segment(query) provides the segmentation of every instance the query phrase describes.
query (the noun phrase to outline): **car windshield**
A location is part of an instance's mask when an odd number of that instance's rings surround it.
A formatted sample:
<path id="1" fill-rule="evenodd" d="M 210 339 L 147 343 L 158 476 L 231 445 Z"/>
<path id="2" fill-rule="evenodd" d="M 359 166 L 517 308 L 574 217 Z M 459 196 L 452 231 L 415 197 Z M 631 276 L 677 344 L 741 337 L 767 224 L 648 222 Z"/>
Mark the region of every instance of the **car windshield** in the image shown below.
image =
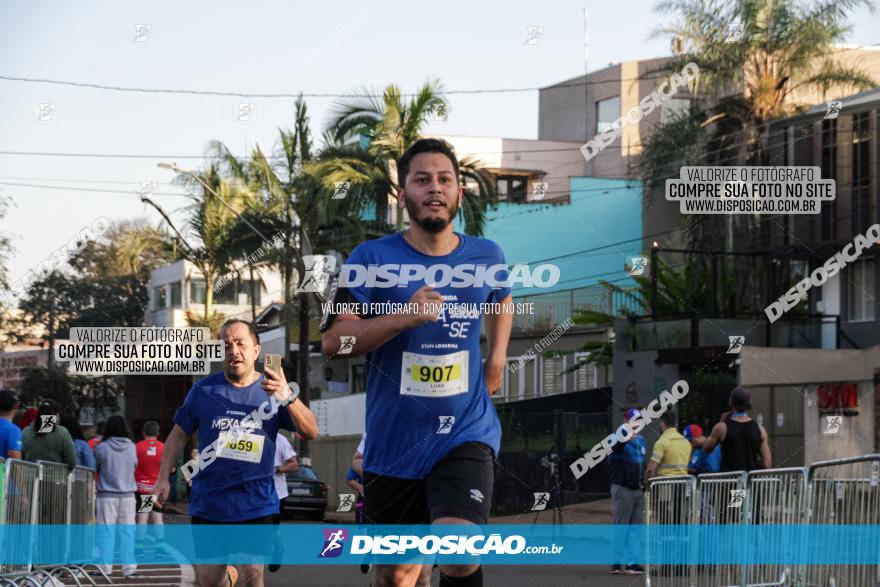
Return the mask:
<path id="1" fill-rule="evenodd" d="M 295 472 L 287 474 L 287 480 L 307 479 L 308 480 L 319 480 L 316 474 L 312 468 L 306 466 L 302 466 Z"/>

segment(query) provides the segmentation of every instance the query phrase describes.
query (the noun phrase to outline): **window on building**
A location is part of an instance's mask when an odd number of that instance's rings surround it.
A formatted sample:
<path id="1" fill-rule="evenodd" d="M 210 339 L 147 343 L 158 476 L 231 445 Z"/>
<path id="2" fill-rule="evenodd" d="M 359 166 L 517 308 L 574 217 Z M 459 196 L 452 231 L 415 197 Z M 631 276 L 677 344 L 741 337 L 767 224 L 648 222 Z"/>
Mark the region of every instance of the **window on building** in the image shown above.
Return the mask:
<path id="1" fill-rule="evenodd" d="M 875 288 L 874 265 L 873 259 L 863 259 L 849 265 L 848 291 L 848 319 L 853 322 L 862 321 L 873 321 L 875 317 Z"/>
<path id="2" fill-rule="evenodd" d="M 154 288 L 154 310 L 160 310 L 167 308 L 167 299 L 166 288 L 165 285 Z"/>
<path id="3" fill-rule="evenodd" d="M 661 124 L 665 124 L 673 120 L 679 119 L 687 114 L 690 108 L 691 100 L 679 98 L 674 98 L 664 101 L 661 108 Z"/>
<path id="4" fill-rule="evenodd" d="M 542 358 L 542 380 L 543 386 L 542 390 L 543 394 L 561 393 L 563 390 L 563 378 L 562 374 L 563 366 L 563 357 L 553 357 L 551 358 Z"/>
<path id="5" fill-rule="evenodd" d="M 871 192 L 870 175 L 870 146 L 871 142 L 870 125 L 870 112 L 865 112 L 855 113 L 852 119 L 853 128 L 852 141 L 852 205 L 853 209 L 852 226 L 853 234 L 864 232 L 871 222 L 870 196 Z"/>
<path id="6" fill-rule="evenodd" d="M 579 367 L 575 372 L 575 391 L 595 389 L 597 386 L 597 369 L 595 363 L 588 363 Z M 585 360 L 590 355 L 587 353 L 575 353 L 574 357 L 575 365 Z"/>
<path id="7" fill-rule="evenodd" d="M 496 180 L 496 188 L 498 193 L 499 199 L 511 201 L 515 202 L 520 201 L 526 201 L 528 178 L 525 176 L 498 176 Z"/>
<path id="8" fill-rule="evenodd" d="M 254 304 L 259 306 L 261 295 L 261 284 L 259 280 L 237 280 L 235 285 L 236 287 L 236 303 L 242 305 L 251 305 L 251 292 L 252 294 L 251 284 L 253 283 Z"/>
<path id="9" fill-rule="evenodd" d="M 214 293 L 213 300 L 215 304 L 223 304 L 234 305 L 237 303 L 236 299 L 236 281 L 231 281 L 223 284 L 215 283 L 215 288 L 220 287 Z"/>
<path id="10" fill-rule="evenodd" d="M 206 288 L 204 279 L 190 279 L 190 293 L 189 302 L 196 304 L 204 304 L 205 300 Z"/>
<path id="11" fill-rule="evenodd" d="M 612 127 L 613 123 L 620 118 L 620 96 L 598 101 L 596 107 L 596 135 Z"/>
<path id="12" fill-rule="evenodd" d="M 171 308 L 182 308 L 181 289 L 181 285 L 179 282 L 170 284 L 170 292 Z"/>
<path id="13" fill-rule="evenodd" d="M 820 144 L 820 165 L 823 179 L 837 179 L 837 119 L 829 119 L 822 121 Z M 822 241 L 837 239 L 837 201 L 822 202 L 822 212 L 820 216 Z"/>
<path id="14" fill-rule="evenodd" d="M 250 285 L 251 281 L 238 278 L 224 282 L 219 281 L 215 283 L 215 291 L 213 297 L 213 304 L 238 305 L 250 305 Z M 205 304 L 205 279 L 197 278 L 190 281 L 190 303 Z M 254 282 L 255 305 L 261 305 L 262 283 L 256 278 Z"/>

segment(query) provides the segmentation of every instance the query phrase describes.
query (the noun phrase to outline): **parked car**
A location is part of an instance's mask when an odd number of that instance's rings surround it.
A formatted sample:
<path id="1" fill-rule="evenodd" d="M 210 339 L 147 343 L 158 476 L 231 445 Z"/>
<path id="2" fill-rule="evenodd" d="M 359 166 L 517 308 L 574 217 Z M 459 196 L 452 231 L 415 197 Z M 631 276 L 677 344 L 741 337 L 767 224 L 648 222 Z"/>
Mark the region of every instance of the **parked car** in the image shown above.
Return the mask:
<path id="1" fill-rule="evenodd" d="M 294 515 L 302 515 L 318 521 L 323 521 L 324 515 L 328 501 L 328 485 L 320 480 L 314 470 L 310 466 L 302 465 L 296 472 L 286 474 L 289 496 L 282 503 L 282 515 L 286 519 Z"/>

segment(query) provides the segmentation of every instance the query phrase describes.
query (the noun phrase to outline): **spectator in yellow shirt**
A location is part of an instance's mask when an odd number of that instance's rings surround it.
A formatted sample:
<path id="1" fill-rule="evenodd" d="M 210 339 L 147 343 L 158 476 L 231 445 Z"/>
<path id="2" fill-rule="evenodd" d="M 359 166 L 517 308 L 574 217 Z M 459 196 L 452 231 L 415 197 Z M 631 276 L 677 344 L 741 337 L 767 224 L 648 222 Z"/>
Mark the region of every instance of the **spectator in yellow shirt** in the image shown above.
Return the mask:
<path id="1" fill-rule="evenodd" d="M 645 483 L 655 475 L 661 477 L 676 475 L 686 475 L 692 446 L 689 441 L 681 434 L 676 429 L 677 418 L 674 412 L 666 411 L 660 418 L 661 435 L 654 444 L 652 453 L 645 472 Z"/>

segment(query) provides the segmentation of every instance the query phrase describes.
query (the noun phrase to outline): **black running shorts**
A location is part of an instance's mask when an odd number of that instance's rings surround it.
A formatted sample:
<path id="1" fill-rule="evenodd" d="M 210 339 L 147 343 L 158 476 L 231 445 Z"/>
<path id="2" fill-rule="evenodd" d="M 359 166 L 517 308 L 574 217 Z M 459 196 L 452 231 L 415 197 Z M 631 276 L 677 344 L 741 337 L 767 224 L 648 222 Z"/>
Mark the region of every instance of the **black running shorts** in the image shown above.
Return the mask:
<path id="1" fill-rule="evenodd" d="M 453 517 L 460 518 L 479 524 L 487 523 L 491 504 L 494 480 L 494 459 L 492 449 L 483 443 L 469 442 L 455 448 L 440 461 L 425 479 L 417 480 L 377 475 L 368 471 L 364 471 L 364 517 L 367 524 L 428 524 L 441 517 Z"/>

